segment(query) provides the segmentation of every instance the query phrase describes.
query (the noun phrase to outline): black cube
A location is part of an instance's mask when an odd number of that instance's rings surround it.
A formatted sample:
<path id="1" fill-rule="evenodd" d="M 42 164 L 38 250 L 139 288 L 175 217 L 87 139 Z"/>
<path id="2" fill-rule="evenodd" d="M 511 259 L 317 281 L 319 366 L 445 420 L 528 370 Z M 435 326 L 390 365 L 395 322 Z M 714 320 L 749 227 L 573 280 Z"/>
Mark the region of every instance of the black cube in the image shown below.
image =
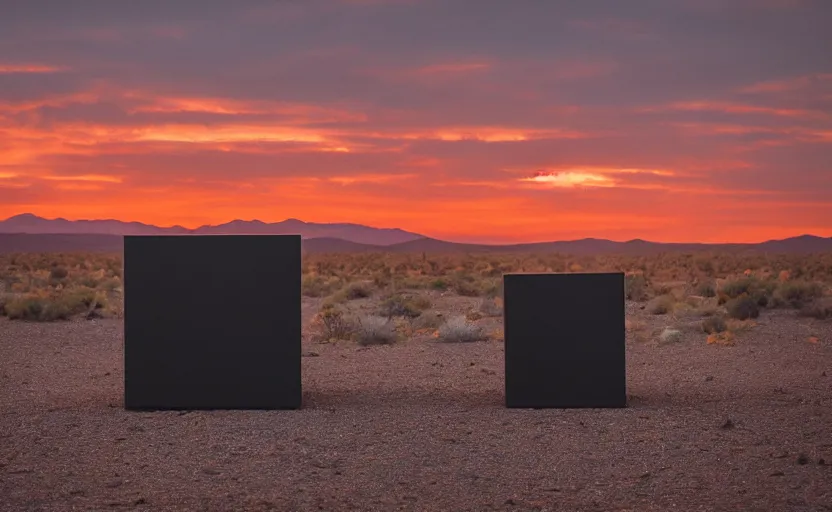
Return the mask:
<path id="1" fill-rule="evenodd" d="M 272 409 L 299 408 L 301 404 L 301 237 L 296 235 L 162 235 L 162 236 L 124 236 L 124 400 L 126 409 Z"/>
<path id="2" fill-rule="evenodd" d="M 543 274 L 504 274 L 505 391 L 507 407 L 538 408 L 626 407 L 624 273 L 547 273 Z"/>

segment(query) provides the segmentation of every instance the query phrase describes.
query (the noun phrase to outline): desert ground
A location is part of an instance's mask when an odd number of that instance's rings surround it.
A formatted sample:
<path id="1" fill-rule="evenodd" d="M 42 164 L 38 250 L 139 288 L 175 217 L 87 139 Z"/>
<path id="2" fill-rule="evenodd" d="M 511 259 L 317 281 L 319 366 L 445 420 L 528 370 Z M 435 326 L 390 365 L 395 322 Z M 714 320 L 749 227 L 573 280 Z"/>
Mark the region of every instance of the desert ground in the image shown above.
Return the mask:
<path id="1" fill-rule="evenodd" d="M 7 510 L 662 510 L 832 511 L 832 325 L 829 300 L 830 255 L 782 257 L 732 255 L 570 258 L 563 256 L 320 256 L 304 259 L 303 409 L 291 411 L 134 412 L 123 410 L 122 333 L 118 256 L 30 254 L 0 257 L 3 282 L 0 333 L 0 509 Z M 523 410 L 504 408 L 503 349 L 499 275 L 513 270 L 588 271 L 611 268 L 627 272 L 627 409 Z"/>

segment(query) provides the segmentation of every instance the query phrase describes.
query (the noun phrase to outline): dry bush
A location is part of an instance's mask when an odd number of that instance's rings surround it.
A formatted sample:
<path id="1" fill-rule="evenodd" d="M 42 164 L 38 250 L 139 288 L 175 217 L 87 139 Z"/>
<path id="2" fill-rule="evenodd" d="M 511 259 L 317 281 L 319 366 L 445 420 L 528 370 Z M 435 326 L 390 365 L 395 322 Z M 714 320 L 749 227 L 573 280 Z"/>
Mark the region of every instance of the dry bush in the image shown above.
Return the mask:
<path id="1" fill-rule="evenodd" d="M 379 315 L 389 318 L 396 317 L 416 318 L 425 310 L 431 307 L 430 300 L 422 296 L 414 296 L 398 293 L 385 299 L 380 306 L 379 311 Z"/>
<path id="2" fill-rule="evenodd" d="M 418 317 L 411 319 L 411 325 L 414 330 L 437 330 L 445 321 L 445 316 L 440 312 L 433 310 L 423 311 Z"/>
<path id="3" fill-rule="evenodd" d="M 370 297 L 373 291 L 371 283 L 361 281 L 363 282 L 354 282 L 348 284 L 333 294 L 326 299 L 327 303 L 341 303 L 353 300 Z"/>
<path id="4" fill-rule="evenodd" d="M 316 314 L 312 321 L 313 329 L 317 332 L 315 337 L 318 341 L 325 342 L 332 342 L 351 339 L 356 332 L 356 322 L 350 317 L 343 310 L 331 305 L 326 305 Z"/>
<path id="5" fill-rule="evenodd" d="M 820 283 L 813 282 L 809 282 L 802 280 L 794 280 L 780 284 L 774 293 L 773 302 L 775 306 L 788 306 L 796 309 L 800 309 L 823 295 L 823 288 Z"/>
<path id="6" fill-rule="evenodd" d="M 321 297 L 329 295 L 342 286 L 342 281 L 336 277 L 327 277 L 319 275 L 303 275 L 301 284 L 302 294 L 309 297 Z"/>
<path id="7" fill-rule="evenodd" d="M 660 343 L 676 343 L 682 340 L 682 332 L 679 330 L 666 327 L 662 331 L 659 336 Z"/>
<path id="8" fill-rule="evenodd" d="M 373 315 L 358 317 L 354 336 L 357 343 L 363 346 L 376 345 L 385 345 L 394 344 L 397 340 L 397 334 L 394 323 L 389 319 Z"/>
<path id="9" fill-rule="evenodd" d="M 703 319 L 701 325 L 703 332 L 708 334 L 712 334 L 724 332 L 728 330 L 728 326 L 724 318 L 720 316 L 714 316 Z"/>
<path id="10" fill-rule="evenodd" d="M 465 317 L 457 316 L 449 319 L 438 328 L 438 337 L 440 341 L 449 342 L 473 342 L 483 340 L 485 336 L 483 329 L 479 326 L 466 320 Z"/>
<path id="11" fill-rule="evenodd" d="M 503 309 L 502 305 L 501 300 L 494 298 L 485 298 L 480 302 L 479 311 L 481 314 L 487 317 L 498 317 L 503 315 Z"/>
<path id="12" fill-rule="evenodd" d="M 662 315 L 670 313 L 673 311 L 675 304 L 675 297 L 669 294 L 656 297 L 649 302 L 646 308 L 649 313 L 655 315 Z"/>
<path id="13" fill-rule="evenodd" d="M 695 291 L 696 295 L 707 298 L 716 297 L 716 286 L 715 282 L 711 280 L 707 280 L 698 284 Z"/>
<path id="14" fill-rule="evenodd" d="M 814 318 L 820 320 L 832 319 L 832 299 L 827 300 L 819 300 L 802 306 L 799 312 L 799 316 Z"/>
<path id="15" fill-rule="evenodd" d="M 745 320 L 759 317 L 760 311 L 757 301 L 749 295 L 742 295 L 728 301 L 725 306 L 729 318 L 740 320 Z"/>
<path id="16" fill-rule="evenodd" d="M 646 278 L 643 274 L 629 274 L 625 276 L 625 296 L 628 300 L 635 301 L 643 301 L 648 299 L 648 284 Z"/>

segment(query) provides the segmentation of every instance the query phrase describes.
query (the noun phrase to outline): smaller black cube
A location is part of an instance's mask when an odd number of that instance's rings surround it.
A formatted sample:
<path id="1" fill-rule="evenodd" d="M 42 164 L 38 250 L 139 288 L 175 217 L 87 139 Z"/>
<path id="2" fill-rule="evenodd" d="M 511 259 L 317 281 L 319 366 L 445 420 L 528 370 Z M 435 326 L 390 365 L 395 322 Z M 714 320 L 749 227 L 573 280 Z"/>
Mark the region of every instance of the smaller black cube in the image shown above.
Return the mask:
<path id="1" fill-rule="evenodd" d="M 124 399 L 126 409 L 274 409 L 301 407 L 301 237 L 295 235 L 164 235 L 160 236 L 125 236 L 124 241 Z"/>
<path id="2" fill-rule="evenodd" d="M 544 274 L 504 274 L 505 372 L 506 407 L 541 408 L 626 407 L 624 273 L 548 273 Z"/>

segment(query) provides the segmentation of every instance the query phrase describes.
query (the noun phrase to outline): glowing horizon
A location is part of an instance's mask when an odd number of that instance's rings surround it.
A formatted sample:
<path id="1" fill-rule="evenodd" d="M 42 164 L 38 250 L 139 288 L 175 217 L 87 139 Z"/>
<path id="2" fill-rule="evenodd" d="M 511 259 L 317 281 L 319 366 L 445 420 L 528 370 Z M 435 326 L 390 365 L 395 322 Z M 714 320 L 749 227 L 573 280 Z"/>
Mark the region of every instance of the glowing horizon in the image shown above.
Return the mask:
<path id="1" fill-rule="evenodd" d="M 717 9 L 707 0 L 680 0 L 657 11 L 645 0 L 600 10 L 552 2 L 486 3 L 477 9 L 433 0 L 318 1 L 302 5 L 200 4 L 187 0 L 160 12 L 138 5 L 96 5 L 94 18 L 83 8 L 48 11 L 22 6 L 13 21 L 0 19 L 0 219 L 27 212 L 47 218 L 108 219 L 190 227 L 254 218 L 271 223 L 294 217 L 309 222 L 343 222 L 402 229 L 445 240 L 508 243 L 597 238 L 667 242 L 755 242 L 807 234 L 832 237 L 832 66 L 824 50 L 831 13 L 817 0 L 762 2 L 727 0 Z M 434 24 L 441 29 L 430 40 L 415 36 Z M 801 38 L 770 38 L 771 28 Z M 732 23 L 739 15 L 748 21 L 740 27 Z"/>

